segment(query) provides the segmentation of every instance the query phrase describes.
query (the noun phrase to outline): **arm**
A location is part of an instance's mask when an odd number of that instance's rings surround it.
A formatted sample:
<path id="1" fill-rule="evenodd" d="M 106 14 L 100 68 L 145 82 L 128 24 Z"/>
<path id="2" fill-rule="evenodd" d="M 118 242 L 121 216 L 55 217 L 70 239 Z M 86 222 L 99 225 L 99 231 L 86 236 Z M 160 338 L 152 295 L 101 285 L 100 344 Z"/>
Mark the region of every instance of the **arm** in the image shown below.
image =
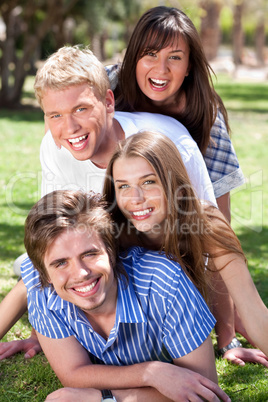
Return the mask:
<path id="1" fill-rule="evenodd" d="M 253 344 L 258 346 L 267 356 L 268 352 L 268 344 L 266 335 L 268 330 L 268 310 L 257 291 L 246 264 L 242 255 L 232 252 L 226 253 L 221 247 L 216 247 L 212 240 L 210 245 L 212 248 L 210 253 L 216 255 L 213 260 L 216 271 L 216 275 L 219 275 L 232 299 L 246 331 Z M 222 226 L 222 232 L 229 238 L 231 242 L 236 240 L 230 227 L 230 236 L 228 236 L 228 229 L 225 223 L 221 219 L 221 213 L 215 209 L 213 213 L 220 233 Z M 263 362 L 267 366 L 267 361 Z"/>
<path id="2" fill-rule="evenodd" d="M 221 196 L 216 199 L 219 209 L 225 217 L 230 224 L 231 220 L 231 216 L 230 201 L 230 192 L 228 192 Z"/>
<path id="3" fill-rule="evenodd" d="M 88 353 L 73 336 L 61 339 L 50 339 L 38 333 L 38 338 L 51 366 L 64 386 L 71 387 L 87 388 L 87 387 L 99 389 L 107 388 L 113 390 L 139 388 L 145 388 L 136 391 L 139 396 L 135 401 L 141 401 L 146 399 L 140 399 L 142 394 L 146 393 L 148 400 L 152 400 L 148 393 L 152 392 L 151 396 L 161 394 L 175 401 L 185 401 L 189 399 L 182 399 L 181 395 L 203 392 L 208 389 L 214 395 L 219 395 L 225 401 L 229 400 L 225 393 L 212 381 L 199 374 L 175 365 L 159 362 L 147 362 L 124 367 L 103 365 L 92 365 Z M 129 401 L 131 399 L 118 399 L 120 400 Z M 181 362 L 186 366 L 188 362 Z M 115 396 L 119 396 L 115 391 Z M 160 399 L 164 401 L 167 399 Z"/>
<path id="4" fill-rule="evenodd" d="M 1 320 L 0 335 L 0 339 L 4 338 L 3 337 L 10 329 L 21 317 L 25 313 L 27 309 L 27 294 L 26 287 L 21 279 L 7 295 L 0 304 L 0 314 Z"/>
<path id="5" fill-rule="evenodd" d="M 8 294 L 0 304 L 0 315 L 1 319 L 0 340 L 27 310 L 27 294 L 26 287 L 21 279 L 15 286 Z M 25 354 L 25 358 L 30 358 L 40 351 L 41 349 L 34 330 L 32 330 L 31 338 L 24 340 L 16 340 L 8 342 L 4 342 L 0 343 L 0 361 L 13 355 L 24 350 Z"/>
<path id="6" fill-rule="evenodd" d="M 248 334 L 258 348 L 259 347 L 268 357 L 268 342 L 267 338 L 268 328 L 268 309 L 264 304 L 256 288 L 246 265 L 242 258 L 234 254 L 228 254 L 214 259 L 215 267 L 221 267 L 228 263 L 226 267 L 219 272 L 233 300 L 239 315 Z"/>

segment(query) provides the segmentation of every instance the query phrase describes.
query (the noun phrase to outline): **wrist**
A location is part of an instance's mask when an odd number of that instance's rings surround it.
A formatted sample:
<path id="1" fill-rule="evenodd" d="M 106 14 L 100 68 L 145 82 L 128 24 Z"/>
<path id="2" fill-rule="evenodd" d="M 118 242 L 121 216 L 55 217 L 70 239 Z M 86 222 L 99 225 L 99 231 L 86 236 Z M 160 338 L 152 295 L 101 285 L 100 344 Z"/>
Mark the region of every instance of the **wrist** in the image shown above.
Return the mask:
<path id="1" fill-rule="evenodd" d="M 233 337 L 233 338 L 229 344 L 222 348 L 218 349 L 218 354 L 222 356 L 229 350 L 234 349 L 232 348 L 242 347 L 242 345 L 239 340 L 235 337 Z"/>
<path id="2" fill-rule="evenodd" d="M 157 361 L 146 362 L 146 367 L 143 374 L 143 382 L 144 386 L 149 387 L 157 388 L 156 385 L 157 379 L 159 375 L 161 368 L 164 363 Z"/>
<path id="3" fill-rule="evenodd" d="M 109 402 L 117 402 L 115 397 L 113 395 L 111 391 L 112 390 L 104 389 L 102 390 L 101 391 L 102 397 L 101 401 L 106 402 L 104 401 Z"/>

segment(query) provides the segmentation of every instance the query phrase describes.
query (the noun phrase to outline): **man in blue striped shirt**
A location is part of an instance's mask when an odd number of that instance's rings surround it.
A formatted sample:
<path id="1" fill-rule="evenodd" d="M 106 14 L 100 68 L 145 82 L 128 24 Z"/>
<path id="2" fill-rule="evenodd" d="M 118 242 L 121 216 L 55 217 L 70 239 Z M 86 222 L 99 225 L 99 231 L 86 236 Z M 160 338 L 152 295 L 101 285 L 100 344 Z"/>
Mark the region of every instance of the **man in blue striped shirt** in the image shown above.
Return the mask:
<path id="1" fill-rule="evenodd" d="M 64 190 L 53 192 L 42 198 L 30 211 L 25 227 L 25 244 L 27 252 L 37 271 L 33 271 L 30 260 L 26 260 L 22 267 L 22 277 L 27 288 L 29 319 L 36 331 L 43 350 L 56 374 L 65 386 L 82 388 L 78 390 L 67 389 L 55 391 L 60 394 L 74 392 L 87 395 L 88 400 L 100 401 L 101 395 L 99 389 L 110 388 L 121 401 L 129 392 L 133 392 L 139 400 L 189 400 L 191 395 L 198 395 L 208 400 L 215 400 L 215 394 L 227 402 L 228 398 L 218 386 L 213 349 L 209 334 L 214 326 L 215 320 L 202 297 L 179 265 L 157 252 L 152 252 L 139 247 L 132 248 L 117 258 L 112 222 L 98 195 Z M 191 373 L 187 368 L 196 371 Z M 128 366 L 123 368 L 113 366 Z"/>

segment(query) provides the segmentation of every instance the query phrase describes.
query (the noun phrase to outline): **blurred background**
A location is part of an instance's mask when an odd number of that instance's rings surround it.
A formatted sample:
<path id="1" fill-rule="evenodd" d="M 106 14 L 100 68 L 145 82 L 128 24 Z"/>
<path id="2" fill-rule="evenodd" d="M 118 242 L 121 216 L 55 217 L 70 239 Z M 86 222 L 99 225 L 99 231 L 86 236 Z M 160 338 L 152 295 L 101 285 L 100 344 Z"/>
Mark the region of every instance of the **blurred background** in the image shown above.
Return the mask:
<path id="1" fill-rule="evenodd" d="M 0 81 L 0 108 L 14 108 L 21 104 L 22 91 L 26 77 L 35 74 L 38 63 L 66 43 L 73 44 L 81 43 L 89 45 L 96 56 L 106 64 L 120 61 L 134 27 L 138 19 L 148 8 L 160 5 L 173 6 L 181 9 L 192 19 L 200 34 L 208 58 L 216 72 L 221 71 L 229 73 L 232 78 L 242 75 L 247 75 L 252 78 L 267 80 L 268 72 L 267 68 L 268 58 L 267 40 L 268 34 L 268 0 L 183 0 L 179 1 L 141 0 L 0 0 Z"/>

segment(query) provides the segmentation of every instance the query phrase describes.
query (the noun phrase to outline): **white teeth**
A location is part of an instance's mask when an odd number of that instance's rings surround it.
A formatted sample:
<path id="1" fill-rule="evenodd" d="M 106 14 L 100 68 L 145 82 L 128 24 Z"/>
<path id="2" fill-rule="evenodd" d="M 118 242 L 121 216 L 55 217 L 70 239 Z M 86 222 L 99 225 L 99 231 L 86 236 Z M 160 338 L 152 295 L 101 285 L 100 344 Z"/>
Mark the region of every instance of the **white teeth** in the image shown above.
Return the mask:
<path id="1" fill-rule="evenodd" d="M 83 287 L 78 288 L 74 288 L 74 290 L 79 292 L 84 293 L 88 292 L 94 288 L 97 282 L 97 280 L 90 285 Z"/>
<path id="2" fill-rule="evenodd" d="M 136 216 L 142 216 L 146 215 L 152 211 L 152 208 L 148 208 L 148 209 L 141 211 L 132 212 L 133 215 Z"/>
<path id="3" fill-rule="evenodd" d="M 68 141 L 72 144 L 78 143 L 79 142 L 85 139 L 86 139 L 86 135 L 83 136 L 79 137 L 78 137 L 74 139 L 69 139 Z"/>
<path id="4" fill-rule="evenodd" d="M 166 80 L 150 79 L 152 84 L 156 86 L 163 86 L 167 84 L 167 80 Z"/>

